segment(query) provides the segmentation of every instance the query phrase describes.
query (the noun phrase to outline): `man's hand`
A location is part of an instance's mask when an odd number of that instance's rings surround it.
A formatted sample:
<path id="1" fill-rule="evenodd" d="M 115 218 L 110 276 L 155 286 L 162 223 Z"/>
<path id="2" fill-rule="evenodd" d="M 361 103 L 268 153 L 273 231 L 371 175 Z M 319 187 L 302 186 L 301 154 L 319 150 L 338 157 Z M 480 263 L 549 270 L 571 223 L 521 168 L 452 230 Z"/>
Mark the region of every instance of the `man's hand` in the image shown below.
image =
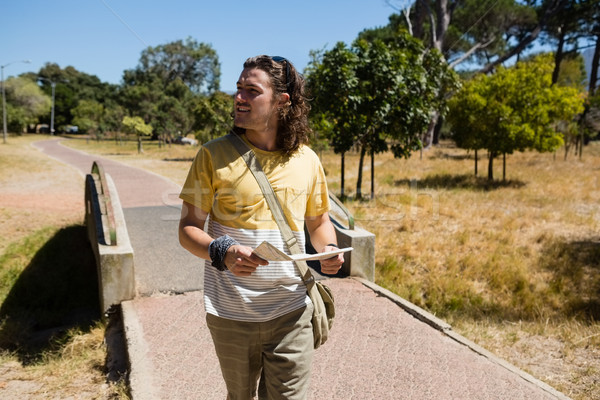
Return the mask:
<path id="1" fill-rule="evenodd" d="M 233 245 L 227 250 L 224 261 L 225 266 L 236 276 L 249 276 L 261 265 L 268 265 L 268 262 L 259 257 L 253 253 L 253 249 L 249 247 L 238 245 Z"/>
<path id="2" fill-rule="evenodd" d="M 340 269 L 344 261 L 343 252 L 331 258 L 320 261 L 321 267 L 321 272 L 325 274 L 332 275 L 337 273 Z M 327 245 L 322 252 L 332 251 L 337 250 L 337 247 Z"/>

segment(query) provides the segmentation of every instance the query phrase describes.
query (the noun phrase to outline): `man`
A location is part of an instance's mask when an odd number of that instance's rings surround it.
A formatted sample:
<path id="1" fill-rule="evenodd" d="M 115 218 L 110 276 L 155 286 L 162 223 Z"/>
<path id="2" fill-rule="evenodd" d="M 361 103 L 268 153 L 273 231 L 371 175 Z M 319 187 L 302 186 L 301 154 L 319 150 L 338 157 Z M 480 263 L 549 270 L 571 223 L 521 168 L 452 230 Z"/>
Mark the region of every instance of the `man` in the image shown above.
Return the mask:
<path id="1" fill-rule="evenodd" d="M 204 289 L 207 320 L 228 392 L 228 399 L 252 399 L 258 394 L 259 398 L 278 399 L 306 399 L 313 353 L 311 317 L 313 308 L 298 270 L 292 262 L 268 262 L 253 254 L 253 249 L 265 240 L 289 254 L 270 210 L 255 179 L 239 154 L 227 138 L 223 137 L 205 144 L 199 151 L 193 163 L 181 194 L 183 205 L 179 230 L 180 244 L 193 254 L 206 260 Z M 245 141 L 254 152 L 283 208 L 288 222 L 300 245 L 304 248 L 304 223 L 307 227 L 313 247 L 322 252 L 337 248 L 335 230 L 328 217 L 329 203 L 325 176 L 318 157 L 307 147 L 309 106 L 306 102 L 304 80 L 291 63 L 282 57 L 257 56 L 247 60 L 237 83 L 233 132 Z M 321 271 L 326 274 L 337 274 L 343 262 L 343 256 L 321 261 Z M 207 233 L 203 229 L 208 218 Z"/>

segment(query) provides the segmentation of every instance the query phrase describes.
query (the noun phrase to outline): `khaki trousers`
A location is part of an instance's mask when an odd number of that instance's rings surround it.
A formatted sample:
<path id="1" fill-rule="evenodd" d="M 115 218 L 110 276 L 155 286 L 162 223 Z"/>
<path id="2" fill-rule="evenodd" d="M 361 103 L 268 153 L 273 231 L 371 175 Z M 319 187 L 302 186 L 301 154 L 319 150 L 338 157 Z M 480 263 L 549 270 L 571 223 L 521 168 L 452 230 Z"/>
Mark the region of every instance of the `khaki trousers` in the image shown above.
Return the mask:
<path id="1" fill-rule="evenodd" d="M 213 340 L 223 376 L 227 387 L 229 400 L 251 400 L 258 394 L 259 399 L 306 400 L 308 391 L 314 349 L 311 319 L 313 310 L 312 303 L 310 305 L 267 322 L 245 322 L 230 320 L 207 314 L 206 319 Z"/>

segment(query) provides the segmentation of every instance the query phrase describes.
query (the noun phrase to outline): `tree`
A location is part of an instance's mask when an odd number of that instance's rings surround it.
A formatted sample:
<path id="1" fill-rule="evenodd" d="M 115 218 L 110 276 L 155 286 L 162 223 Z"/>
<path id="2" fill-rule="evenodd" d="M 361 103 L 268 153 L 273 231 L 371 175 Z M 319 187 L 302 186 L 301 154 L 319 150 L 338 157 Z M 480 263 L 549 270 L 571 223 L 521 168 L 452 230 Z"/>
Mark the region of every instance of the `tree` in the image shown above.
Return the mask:
<path id="1" fill-rule="evenodd" d="M 592 3 L 591 10 L 586 21 L 588 36 L 591 40 L 595 42 L 593 57 L 592 56 L 591 74 L 589 84 L 589 96 L 595 96 L 598 94 L 597 89 L 597 85 L 599 80 L 598 71 L 600 68 L 600 0 L 588 0 Z"/>
<path id="2" fill-rule="evenodd" d="M 358 83 L 356 72 L 359 60 L 357 55 L 342 42 L 338 42 L 331 50 L 323 53 L 317 52 L 311 52 L 311 60 L 305 72 L 307 76 L 307 83 L 314 98 L 312 120 L 317 130 L 322 131 L 329 140 L 333 148 L 334 152 L 341 155 L 341 198 L 345 200 L 345 153 L 351 149 L 360 136 L 362 127 L 361 116 L 356 113 L 358 99 L 356 95 Z"/>
<path id="3" fill-rule="evenodd" d="M 500 154 L 511 154 L 515 151 L 535 150 L 540 152 L 553 151 L 563 144 L 563 136 L 555 130 L 560 121 L 573 121 L 575 116 L 583 111 L 583 98 L 575 88 L 552 85 L 552 75 L 553 67 L 552 54 L 544 54 L 526 62 L 520 62 L 511 68 L 500 67 L 494 75 L 478 75 L 466 84 L 450 101 L 448 119 L 452 126 L 452 135 L 458 147 L 469 149 L 487 149 L 489 153 L 488 179 L 493 181 L 493 160 Z"/>
<path id="4" fill-rule="evenodd" d="M 549 0 L 533 1 L 499 0 L 491 2 L 485 2 L 478 0 L 416 0 L 406 7 L 406 1 L 400 1 L 401 6 L 396 6 L 397 1 L 387 0 L 390 6 L 401 13 L 403 18 L 390 18 L 390 23 L 407 26 L 414 36 L 423 40 L 427 47 L 439 49 L 453 69 L 468 59 L 480 65 L 478 73 L 489 73 L 505 62 L 515 57 L 519 59 L 522 53 L 531 47 L 552 24 L 553 20 L 562 18 L 562 14 L 568 9 L 568 3 L 575 0 Z M 437 134 L 441 129 L 441 123 L 436 124 L 437 117 L 435 113 L 424 140 L 426 144 L 437 144 Z M 599 0 L 576 0 L 584 3 L 597 3 Z"/>
<path id="5" fill-rule="evenodd" d="M 406 157 L 421 147 L 420 134 L 427 127 L 432 111 L 441 107 L 440 94 L 446 85 L 452 85 L 454 75 L 449 70 L 437 51 L 426 51 L 419 40 L 414 39 L 404 31 L 398 31 L 394 42 L 387 43 L 378 39 L 371 41 L 359 39 L 348 49 L 344 43 L 338 43 L 332 50 L 318 55 L 307 69 L 309 85 L 315 97 L 316 120 L 331 120 L 330 140 L 335 152 L 343 153 L 358 144 L 361 153 L 356 190 L 357 197 L 361 198 L 362 173 L 364 158 L 367 152 L 371 155 L 371 196 L 374 197 L 374 154 L 388 150 L 388 140 L 395 157 Z"/>
<path id="6" fill-rule="evenodd" d="M 108 101 L 105 105 L 101 123 L 99 129 L 103 132 L 114 132 L 118 137 L 118 135 L 122 128 L 122 121 L 127 112 L 122 106 L 113 101 Z"/>
<path id="7" fill-rule="evenodd" d="M 99 130 L 104 112 L 104 107 L 98 102 L 94 100 L 81 100 L 79 103 L 71 112 L 73 116 L 73 124 L 77 125 L 79 129 L 92 135 L 99 137 L 100 130 Z"/>
<path id="8" fill-rule="evenodd" d="M 142 52 L 138 66 L 134 69 L 125 71 L 123 77 L 123 84 L 119 103 L 133 115 L 140 116 L 146 123 L 151 124 L 161 140 L 165 140 L 179 134 L 185 135 L 193 129 L 195 122 L 193 116 L 198 97 L 211 94 L 219 88 L 220 68 L 216 52 L 208 45 L 189 38 L 185 41 L 177 41 L 154 47 L 149 47 Z"/>
<path id="9" fill-rule="evenodd" d="M 55 85 L 55 126 L 57 126 L 59 131 L 63 130 L 66 125 L 72 124 L 73 116 L 70 111 L 75 109 L 81 100 L 91 100 L 101 104 L 106 108 L 114 103 L 118 97 L 118 86 L 103 82 L 96 76 L 87 74 L 79 71 L 72 66 L 68 66 L 64 69 L 54 63 L 47 63 L 36 73 L 26 73 L 25 75 L 34 81 L 38 81 L 43 91 L 50 97 L 52 90 L 52 81 Z"/>
<path id="10" fill-rule="evenodd" d="M 138 153 L 143 153 L 142 140 L 142 136 L 150 136 L 152 133 L 152 126 L 145 123 L 141 117 L 135 116 L 136 117 L 125 116 L 122 123 L 126 133 L 128 133 L 136 135 L 138 140 Z"/>
<path id="11" fill-rule="evenodd" d="M 590 102 L 586 100 L 583 113 L 579 115 L 572 121 L 561 121 L 557 126 L 557 130 L 563 134 L 565 151 L 565 161 L 571 148 L 574 148 L 576 153 L 582 156 L 583 147 L 586 137 L 590 138 L 593 134 L 587 125 L 588 118 L 587 116 L 590 112 Z M 552 77 L 553 83 L 559 86 L 566 86 L 574 88 L 579 92 L 585 93 L 586 74 L 584 61 L 581 55 L 574 56 L 563 57 L 562 61 L 558 70 L 558 76 L 555 77 L 557 69 L 555 65 Z"/>
<path id="12" fill-rule="evenodd" d="M 210 93 L 219 89 L 220 81 L 220 66 L 216 51 L 208 44 L 198 42 L 190 37 L 184 41 L 180 40 L 153 47 L 149 47 L 142 52 L 138 67 L 134 70 L 125 71 L 124 76 L 125 85 L 143 84 L 158 78 L 165 88 L 172 82 L 179 79 L 194 93 Z"/>
<path id="13" fill-rule="evenodd" d="M 488 73 L 492 71 L 497 67 L 515 56 L 519 56 L 528 46 L 532 45 L 549 26 L 551 26 L 554 18 L 562 18 L 562 14 L 567 12 L 570 0 L 544 0 L 538 3 L 534 1 L 531 6 L 537 12 L 537 19 L 536 24 L 521 30 L 515 43 L 510 46 L 504 53 L 495 58 L 478 71 L 484 73 Z"/>
<path id="14" fill-rule="evenodd" d="M 134 83 L 128 84 L 124 84 L 120 91 L 119 104 L 125 108 L 132 115 L 140 116 L 145 122 L 150 122 L 158 115 L 158 105 L 161 99 L 164 95 L 163 86 L 156 76 L 153 80 L 138 84 Z"/>
<path id="15" fill-rule="evenodd" d="M 597 0 L 569 0 L 561 3 L 561 8 L 560 12 L 549 17 L 542 36 L 542 42 L 549 43 L 555 45 L 555 65 L 553 75 L 553 83 L 557 83 L 559 76 L 559 72 L 563 65 L 563 60 L 575 58 L 579 54 L 581 39 L 593 36 L 593 26 L 595 22 L 594 12 L 598 13 L 597 9 L 600 7 L 600 2 Z"/>
<path id="16" fill-rule="evenodd" d="M 34 81 L 24 77 L 12 77 L 6 80 L 5 85 L 7 120 L 7 125 L 10 130 L 19 133 L 23 132 L 29 124 L 36 124 L 38 117 L 50 111 L 51 105 L 51 101 L 50 97 L 44 94 Z"/>
<path id="17" fill-rule="evenodd" d="M 150 122 L 156 132 L 163 141 L 170 141 L 179 134 L 186 134 L 191 131 L 194 122 L 192 113 L 193 103 L 193 94 L 180 78 L 168 84 L 164 91 L 161 92 L 156 106 L 156 114 L 151 117 Z"/>
<path id="18" fill-rule="evenodd" d="M 524 7 L 513 0 L 497 0 L 491 4 L 477 0 L 418 0 L 411 2 L 402 1 L 397 6 L 393 0 L 387 0 L 388 4 L 402 15 L 392 14 L 388 26 L 362 31 L 360 37 L 368 39 L 379 38 L 389 43 L 397 40 L 397 30 L 405 26 L 410 34 L 424 43 L 426 48 L 436 50 L 443 55 L 443 59 L 448 61 L 448 65 L 453 68 L 474 56 L 481 62 L 488 62 L 490 57 L 503 51 L 509 38 L 507 33 L 514 24 L 525 22 Z M 426 147 L 437 143 L 443 120 L 439 110 L 432 110 L 430 122 L 421 140 Z M 440 98 L 438 103 L 443 104 L 445 99 Z M 446 96 L 445 92 L 439 96 Z"/>
<path id="19" fill-rule="evenodd" d="M 195 121 L 194 128 L 202 132 L 196 136 L 200 143 L 225 134 L 228 132 L 231 126 L 231 115 L 234 105 L 234 101 L 233 96 L 220 91 L 216 91 L 208 96 L 197 96 L 193 110 Z"/>

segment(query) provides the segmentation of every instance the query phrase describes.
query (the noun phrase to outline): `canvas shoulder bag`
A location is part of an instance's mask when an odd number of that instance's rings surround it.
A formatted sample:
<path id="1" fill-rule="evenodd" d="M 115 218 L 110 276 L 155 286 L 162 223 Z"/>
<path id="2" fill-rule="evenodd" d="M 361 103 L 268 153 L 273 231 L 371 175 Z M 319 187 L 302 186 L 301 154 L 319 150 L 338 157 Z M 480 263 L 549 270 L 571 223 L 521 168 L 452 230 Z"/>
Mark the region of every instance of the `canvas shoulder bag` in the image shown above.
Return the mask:
<path id="1" fill-rule="evenodd" d="M 325 285 L 315 280 L 305 261 L 295 261 L 314 307 L 312 321 L 314 340 L 314 348 L 316 349 L 328 339 L 335 315 L 334 298 L 330 289 Z M 302 253 L 298 243 L 286 219 L 281 205 L 275 194 L 254 153 L 241 138 L 233 133 L 229 133 L 227 137 L 243 158 L 258 183 L 270 209 L 281 232 L 285 243 L 291 253 L 296 254 Z"/>

